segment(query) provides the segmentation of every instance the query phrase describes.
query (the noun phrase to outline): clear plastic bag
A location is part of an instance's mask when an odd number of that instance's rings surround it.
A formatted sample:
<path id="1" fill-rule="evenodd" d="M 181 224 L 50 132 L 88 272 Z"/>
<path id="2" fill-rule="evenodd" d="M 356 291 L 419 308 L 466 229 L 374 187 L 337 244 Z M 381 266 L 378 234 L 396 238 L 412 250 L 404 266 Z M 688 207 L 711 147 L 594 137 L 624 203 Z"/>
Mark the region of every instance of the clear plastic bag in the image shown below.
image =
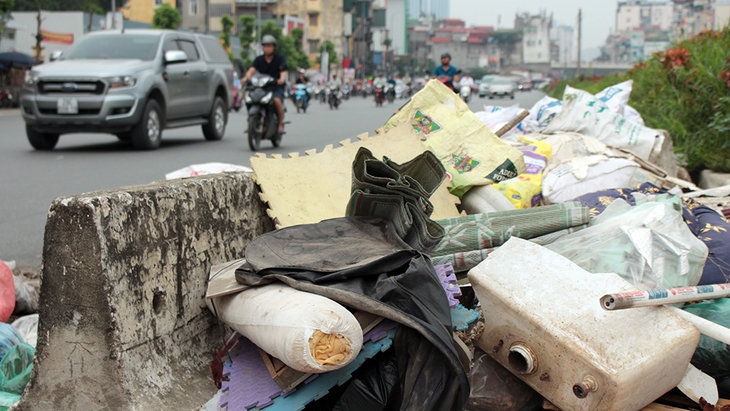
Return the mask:
<path id="1" fill-rule="evenodd" d="M 20 343 L 23 343 L 24 341 L 21 335 L 12 325 L 5 323 L 0 323 L 0 360 L 2 360 L 8 351 L 14 346 Z"/>
<path id="2" fill-rule="evenodd" d="M 10 349 L 0 363 L 0 391 L 17 394 L 21 394 L 30 380 L 35 350 L 32 346 L 24 343 L 19 343 Z"/>
<path id="3" fill-rule="evenodd" d="M 39 315 L 37 314 L 33 314 L 24 316 L 17 319 L 11 324 L 18 332 L 26 343 L 34 347 L 36 346 L 37 340 L 37 331 L 38 327 Z"/>
<path id="4" fill-rule="evenodd" d="M 707 246 L 692 233 L 682 219 L 680 201 L 677 196 L 662 202 L 649 202 L 633 207 L 622 199 L 616 199 L 596 218 L 592 220 L 588 228 L 565 236 L 545 247 L 562 255 L 591 273 L 616 273 L 639 288 L 646 290 L 698 285 L 708 253 Z"/>

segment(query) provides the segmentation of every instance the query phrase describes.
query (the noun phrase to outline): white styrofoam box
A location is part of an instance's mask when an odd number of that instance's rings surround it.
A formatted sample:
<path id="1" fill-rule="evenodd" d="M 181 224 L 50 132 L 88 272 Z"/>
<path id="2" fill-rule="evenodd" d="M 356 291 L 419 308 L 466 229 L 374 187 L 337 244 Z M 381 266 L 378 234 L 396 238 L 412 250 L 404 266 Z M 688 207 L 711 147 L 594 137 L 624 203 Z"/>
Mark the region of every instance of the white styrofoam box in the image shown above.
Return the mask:
<path id="1" fill-rule="evenodd" d="M 486 327 L 477 345 L 562 410 L 623 411 L 639 410 L 673 388 L 681 381 L 699 340 L 697 329 L 665 307 L 648 307 L 606 312 L 600 307 L 599 298 L 608 293 L 630 291 L 637 289 L 615 274 L 590 274 L 567 259 L 534 243 L 513 237 L 476 267 L 469 271 L 469 278 L 482 307 Z"/>

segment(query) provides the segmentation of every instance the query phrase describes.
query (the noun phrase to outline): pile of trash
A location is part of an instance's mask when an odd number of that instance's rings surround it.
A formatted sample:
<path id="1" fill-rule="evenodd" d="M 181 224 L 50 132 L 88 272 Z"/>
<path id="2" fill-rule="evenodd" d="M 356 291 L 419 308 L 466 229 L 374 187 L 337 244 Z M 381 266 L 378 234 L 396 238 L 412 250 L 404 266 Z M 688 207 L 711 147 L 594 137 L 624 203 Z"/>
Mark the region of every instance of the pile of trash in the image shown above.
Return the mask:
<path id="1" fill-rule="evenodd" d="M 730 249 L 729 202 L 703 201 L 693 183 L 680 179 L 668 134 L 645 127 L 638 113 L 627 105 L 631 83 L 622 83 L 595 95 L 568 87 L 563 101 L 543 99 L 525 115 L 519 107 L 473 113 L 453 92 L 432 80 L 372 136 L 360 136 L 360 141 L 300 157 L 252 157 L 251 166 L 277 229 L 252 240 L 243 258 L 212 267 L 206 297 L 208 308 L 233 332 L 210 366 L 220 390 L 214 407 L 229 410 L 477 410 L 607 409 L 638 411 L 676 388 L 705 410 L 727 409 L 730 385 Z"/>
<path id="2" fill-rule="evenodd" d="M 39 272 L 28 267 L 16 267 L 14 261 L 6 262 L 0 259 L 0 411 L 7 410 L 19 400 L 23 391 L 30 380 L 37 338 L 38 318 L 38 298 L 40 285 Z"/>

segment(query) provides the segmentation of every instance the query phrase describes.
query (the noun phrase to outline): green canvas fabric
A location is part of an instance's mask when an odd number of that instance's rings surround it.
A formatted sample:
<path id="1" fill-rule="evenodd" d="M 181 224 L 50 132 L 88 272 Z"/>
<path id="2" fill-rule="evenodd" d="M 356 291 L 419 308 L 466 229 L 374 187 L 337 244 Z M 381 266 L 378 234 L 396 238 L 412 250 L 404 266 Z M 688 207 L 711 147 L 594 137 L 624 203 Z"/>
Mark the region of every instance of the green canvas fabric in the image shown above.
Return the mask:
<path id="1" fill-rule="evenodd" d="M 443 239 L 433 250 L 430 255 L 433 257 L 493 248 L 501 245 L 513 236 L 525 239 L 530 239 L 552 233 L 569 228 L 587 224 L 590 218 L 589 209 L 578 202 L 569 202 L 555 205 L 531 208 L 463 216 L 435 221 L 445 229 L 445 235 Z"/>
<path id="2" fill-rule="evenodd" d="M 444 167 L 435 155 L 428 150 L 404 164 L 398 164 L 386 157 L 381 161 L 375 158 L 367 148 L 361 147 L 358 151 L 353 162 L 352 194 L 346 209 L 346 216 L 371 216 L 385 218 L 394 224 L 397 234 L 408 244 L 415 249 L 425 253 L 429 252 L 442 240 L 444 233 L 443 227 L 429 218 L 433 211 L 433 205 L 428 199 L 440 185 L 446 174 Z"/>

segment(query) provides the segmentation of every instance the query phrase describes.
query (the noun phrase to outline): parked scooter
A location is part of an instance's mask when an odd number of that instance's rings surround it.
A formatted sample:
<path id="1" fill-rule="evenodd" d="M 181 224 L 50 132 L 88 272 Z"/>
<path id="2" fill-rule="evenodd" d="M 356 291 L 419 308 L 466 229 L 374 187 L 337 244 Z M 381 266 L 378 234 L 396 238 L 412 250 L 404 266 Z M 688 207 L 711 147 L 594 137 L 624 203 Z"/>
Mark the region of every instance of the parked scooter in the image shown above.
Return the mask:
<path id="1" fill-rule="evenodd" d="M 298 113 L 302 112 L 306 113 L 306 111 L 308 104 L 309 97 L 307 89 L 307 85 L 303 84 L 295 84 L 294 98 L 294 102 Z"/>
<path id="2" fill-rule="evenodd" d="M 271 141 L 274 147 L 279 147 L 283 135 L 278 133 L 278 116 L 274 105 L 273 90 L 275 86 L 275 80 L 269 75 L 256 73 L 249 81 L 246 87 L 246 93 L 244 99 L 248 112 L 248 140 L 250 149 L 254 151 L 258 150 L 262 139 L 267 139 Z"/>
<path id="3" fill-rule="evenodd" d="M 332 86 L 333 87 L 329 87 L 328 100 L 329 107 L 331 110 L 334 109 L 338 109 L 340 102 L 339 92 L 338 87 Z"/>

